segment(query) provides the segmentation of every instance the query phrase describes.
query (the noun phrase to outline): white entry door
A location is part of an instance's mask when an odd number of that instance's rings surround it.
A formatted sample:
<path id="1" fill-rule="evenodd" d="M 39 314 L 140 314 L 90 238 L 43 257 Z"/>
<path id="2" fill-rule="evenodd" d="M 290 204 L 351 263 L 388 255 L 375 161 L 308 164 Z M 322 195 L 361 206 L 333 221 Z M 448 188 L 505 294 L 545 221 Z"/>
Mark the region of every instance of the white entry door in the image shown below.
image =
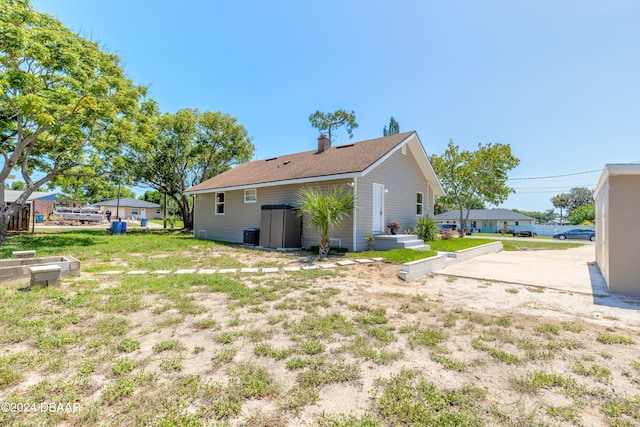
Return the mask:
<path id="1" fill-rule="evenodd" d="M 373 217 L 372 226 L 372 232 L 382 232 L 384 229 L 384 213 L 383 209 L 384 205 L 384 185 L 374 183 L 373 186 L 372 209 L 372 219 Z"/>

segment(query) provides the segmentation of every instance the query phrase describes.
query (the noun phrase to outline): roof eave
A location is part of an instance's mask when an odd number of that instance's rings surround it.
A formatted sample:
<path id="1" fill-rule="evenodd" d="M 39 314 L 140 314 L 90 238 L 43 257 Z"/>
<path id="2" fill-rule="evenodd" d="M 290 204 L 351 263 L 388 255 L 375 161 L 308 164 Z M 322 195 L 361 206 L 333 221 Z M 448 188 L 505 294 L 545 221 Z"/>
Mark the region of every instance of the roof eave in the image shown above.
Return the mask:
<path id="1" fill-rule="evenodd" d="M 193 195 L 227 191 L 272 187 L 284 185 L 307 184 L 307 183 L 322 182 L 346 179 L 351 179 L 363 176 L 362 171 L 342 174 L 330 175 L 316 177 L 302 178 L 261 183 L 253 183 L 234 186 L 220 187 L 197 190 L 186 190 L 185 194 Z"/>

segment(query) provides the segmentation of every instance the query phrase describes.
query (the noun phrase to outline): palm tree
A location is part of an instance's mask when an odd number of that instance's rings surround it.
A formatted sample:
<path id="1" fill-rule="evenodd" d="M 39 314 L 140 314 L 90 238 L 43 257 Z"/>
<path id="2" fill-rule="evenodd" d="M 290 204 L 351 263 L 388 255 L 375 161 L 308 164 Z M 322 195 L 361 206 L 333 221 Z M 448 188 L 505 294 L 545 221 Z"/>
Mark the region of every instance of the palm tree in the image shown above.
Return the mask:
<path id="1" fill-rule="evenodd" d="M 296 204 L 301 215 L 307 218 L 309 225 L 321 231 L 319 250 L 320 255 L 325 256 L 329 254 L 330 244 L 328 236 L 329 231 L 334 229 L 344 223 L 347 218 L 352 215 L 355 204 L 355 196 L 352 191 L 347 191 L 341 186 L 339 187 L 332 187 L 326 192 L 321 191 L 319 188 L 307 187 L 302 188 L 298 193 Z"/>

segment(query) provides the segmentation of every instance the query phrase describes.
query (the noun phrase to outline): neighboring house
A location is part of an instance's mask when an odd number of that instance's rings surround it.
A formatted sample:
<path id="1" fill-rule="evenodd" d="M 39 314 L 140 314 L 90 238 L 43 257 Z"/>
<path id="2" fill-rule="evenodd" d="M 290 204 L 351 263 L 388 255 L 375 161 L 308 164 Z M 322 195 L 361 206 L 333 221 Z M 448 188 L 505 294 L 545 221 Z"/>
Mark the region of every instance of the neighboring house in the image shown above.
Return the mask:
<path id="1" fill-rule="evenodd" d="M 406 132 L 386 137 L 332 147 L 325 134 L 318 138 L 318 149 L 304 152 L 244 163 L 187 190 L 185 193 L 194 195 L 194 237 L 232 242 L 243 242 L 248 228 L 261 228 L 261 242 L 268 241 L 264 235 L 274 230 L 273 219 L 277 213 L 279 233 L 291 216 L 290 209 L 282 210 L 283 205 L 295 205 L 298 191 L 306 185 L 325 189 L 335 186 L 341 186 L 354 192 L 357 198 L 355 213 L 342 227 L 329 233 L 333 245 L 339 245 L 352 251 L 367 249 L 365 233 L 390 233 L 386 225 L 392 221 L 398 222 L 403 230 L 414 227 L 418 217 L 432 216 L 434 196 L 443 196 L 444 192 L 437 178 L 416 132 Z M 294 247 L 319 245 L 319 231 L 308 227 L 303 217 L 302 236 L 286 246 Z"/>
<path id="2" fill-rule="evenodd" d="M 27 200 L 27 204 L 16 214 L 12 218 L 9 225 L 9 230 L 13 230 L 17 231 L 29 229 L 30 220 L 35 212 L 36 213 L 48 214 L 53 208 L 54 203 L 59 199 L 57 193 L 49 192 L 33 192 Z M 12 190 L 4 190 L 4 196 L 5 204 L 9 205 L 15 202 L 24 191 Z"/>
<path id="3" fill-rule="evenodd" d="M 162 214 L 161 205 L 141 200 L 130 198 L 121 198 L 112 200 L 98 202 L 90 205 L 97 207 L 104 212 L 109 211 L 111 212 L 111 218 L 115 219 L 119 217 L 122 219 L 138 219 L 142 218 L 151 219 L 162 219 Z"/>
<path id="4" fill-rule="evenodd" d="M 466 227 L 478 232 L 491 233 L 501 232 L 505 227 L 509 229 L 521 229 L 533 226 L 537 219 L 506 209 L 471 209 Z M 436 215 L 433 218 L 440 223 L 456 224 L 459 228 L 460 217 L 460 213 L 457 209 Z M 466 210 L 462 213 L 466 216 Z"/>
<path id="5" fill-rule="evenodd" d="M 596 261 L 605 280 L 610 292 L 631 295 L 640 296 L 640 266 L 638 254 L 640 254 L 640 232 L 638 228 L 638 212 L 640 212 L 640 164 L 606 164 L 594 192 L 595 205 L 596 245 Z"/>

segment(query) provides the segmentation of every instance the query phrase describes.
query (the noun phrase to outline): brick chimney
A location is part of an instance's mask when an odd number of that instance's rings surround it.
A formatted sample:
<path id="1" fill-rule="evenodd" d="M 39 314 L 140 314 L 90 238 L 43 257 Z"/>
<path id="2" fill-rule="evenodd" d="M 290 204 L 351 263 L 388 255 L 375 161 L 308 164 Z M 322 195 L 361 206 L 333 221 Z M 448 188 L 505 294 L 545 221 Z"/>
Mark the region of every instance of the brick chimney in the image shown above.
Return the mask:
<path id="1" fill-rule="evenodd" d="M 325 134 L 321 134 L 319 138 L 318 139 L 318 150 L 317 152 L 318 154 L 323 152 L 328 148 L 331 146 L 331 141 L 329 137 Z"/>

